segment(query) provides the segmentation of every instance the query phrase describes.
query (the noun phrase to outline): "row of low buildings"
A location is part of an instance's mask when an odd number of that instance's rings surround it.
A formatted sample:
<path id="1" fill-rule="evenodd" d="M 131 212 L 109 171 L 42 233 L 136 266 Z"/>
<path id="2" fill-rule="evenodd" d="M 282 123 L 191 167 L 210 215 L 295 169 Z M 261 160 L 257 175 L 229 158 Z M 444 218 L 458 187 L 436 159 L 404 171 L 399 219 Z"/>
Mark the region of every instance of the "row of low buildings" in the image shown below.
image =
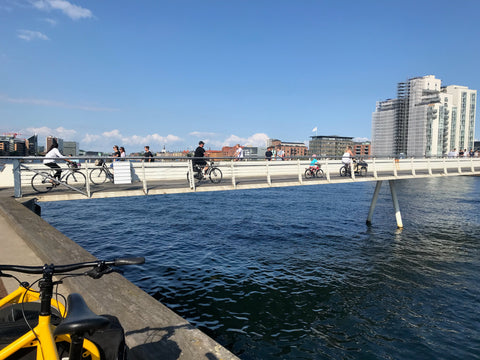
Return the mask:
<path id="1" fill-rule="evenodd" d="M 247 146 L 243 146 L 244 154 L 245 158 L 264 158 L 268 147 L 284 150 L 286 158 L 304 158 L 314 154 L 323 157 L 339 157 L 344 153 L 346 146 L 352 146 L 356 155 L 363 157 L 369 156 L 371 147 L 369 142 L 355 142 L 352 137 L 328 136 L 312 136 L 308 146 L 301 142 L 287 142 L 276 139 L 269 139 L 264 147 Z M 30 156 L 41 155 L 45 153 L 45 148 L 38 145 L 38 139 L 37 135 L 31 137 L 27 139 L 22 139 L 9 135 L 4 135 L 0 140 L 0 156 Z M 57 141 L 61 153 L 68 156 L 90 156 L 94 157 L 111 155 L 93 151 L 80 151 L 78 142 L 66 141 L 60 138 L 50 136 L 46 138 L 46 148 L 48 149 L 54 139 Z M 207 150 L 206 155 L 210 157 L 223 158 L 234 157 L 236 147 L 223 146 L 221 150 Z M 192 152 L 187 151 L 173 152 L 168 152 L 164 149 L 160 152 L 156 153 L 156 156 L 167 157 L 165 156 L 175 157 L 192 156 Z M 142 156 L 142 153 L 133 153 L 132 156 Z"/>
<path id="2" fill-rule="evenodd" d="M 7 133 L 0 136 L 0 156 L 36 156 L 45 153 L 45 147 L 38 145 L 38 135 L 34 135 L 26 139 L 18 138 L 16 133 Z M 79 143 L 72 141 L 64 141 L 63 139 L 50 136 L 46 137 L 46 145 L 48 150 L 54 139 L 58 142 L 60 152 L 65 155 L 78 156 L 79 154 Z"/>

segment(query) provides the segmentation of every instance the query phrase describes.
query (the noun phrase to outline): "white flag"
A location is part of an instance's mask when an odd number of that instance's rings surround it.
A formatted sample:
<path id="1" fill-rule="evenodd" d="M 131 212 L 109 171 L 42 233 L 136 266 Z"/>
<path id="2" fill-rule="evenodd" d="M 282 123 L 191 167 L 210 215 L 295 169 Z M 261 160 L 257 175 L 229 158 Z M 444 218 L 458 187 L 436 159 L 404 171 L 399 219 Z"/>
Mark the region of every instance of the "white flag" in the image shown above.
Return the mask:
<path id="1" fill-rule="evenodd" d="M 317 131 L 317 127 L 313 128 L 312 132 L 316 132 Z"/>

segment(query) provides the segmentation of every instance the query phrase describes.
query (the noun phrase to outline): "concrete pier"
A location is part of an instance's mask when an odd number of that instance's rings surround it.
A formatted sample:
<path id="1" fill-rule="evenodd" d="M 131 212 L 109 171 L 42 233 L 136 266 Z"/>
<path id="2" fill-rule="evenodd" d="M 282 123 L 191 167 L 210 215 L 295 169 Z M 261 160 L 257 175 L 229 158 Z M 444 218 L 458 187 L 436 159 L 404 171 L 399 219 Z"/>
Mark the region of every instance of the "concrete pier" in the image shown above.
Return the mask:
<path id="1" fill-rule="evenodd" d="M 112 314 L 119 318 L 125 330 L 127 344 L 130 348 L 129 359 L 161 359 L 172 360 L 176 359 L 191 360 L 203 359 L 210 360 L 239 359 L 219 344 L 119 274 L 113 273 L 96 280 L 85 277 L 65 279 L 62 293 L 77 292 L 81 293 L 92 310 L 99 314 Z M 96 258 L 56 229 L 51 226 L 40 217 L 12 198 L 0 195 L 0 264 L 42 265 L 46 263 L 63 264 L 93 260 Z M 7 291 L 15 290 L 17 283 L 11 279 L 1 278 Z M 30 275 L 16 274 L 21 280 L 30 281 L 38 277 Z"/>

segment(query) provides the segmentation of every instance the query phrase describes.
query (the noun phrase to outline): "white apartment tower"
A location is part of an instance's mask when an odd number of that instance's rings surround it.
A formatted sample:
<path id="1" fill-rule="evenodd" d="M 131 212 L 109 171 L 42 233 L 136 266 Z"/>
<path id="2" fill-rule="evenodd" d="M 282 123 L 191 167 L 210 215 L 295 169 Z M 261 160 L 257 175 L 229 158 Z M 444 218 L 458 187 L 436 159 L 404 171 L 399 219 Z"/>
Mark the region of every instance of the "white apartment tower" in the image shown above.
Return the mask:
<path id="1" fill-rule="evenodd" d="M 410 79 L 406 82 L 398 84 L 397 93 L 397 99 L 390 99 L 385 101 L 377 102 L 376 110 L 372 115 L 372 155 L 381 157 L 386 156 L 398 156 L 402 154 L 413 157 L 439 157 L 443 156 L 453 149 L 468 149 L 473 148 L 476 110 L 476 91 L 463 86 L 454 85 L 441 87 L 441 79 L 437 79 L 432 75 Z"/>

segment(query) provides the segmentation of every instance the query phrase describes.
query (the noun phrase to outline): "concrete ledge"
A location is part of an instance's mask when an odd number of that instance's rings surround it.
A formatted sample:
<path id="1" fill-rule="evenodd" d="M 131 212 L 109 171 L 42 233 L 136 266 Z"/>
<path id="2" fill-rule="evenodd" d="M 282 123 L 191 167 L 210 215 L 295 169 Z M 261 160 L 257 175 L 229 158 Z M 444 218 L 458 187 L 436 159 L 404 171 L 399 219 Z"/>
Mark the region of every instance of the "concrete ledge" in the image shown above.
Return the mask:
<path id="1" fill-rule="evenodd" d="M 126 332 L 131 359 L 164 359 L 168 360 L 179 359 L 191 360 L 202 359 L 212 360 L 239 359 L 237 357 L 206 335 L 119 274 L 109 274 L 98 280 L 83 277 L 64 280 L 64 287 L 69 292 L 78 292 L 82 294 L 91 309 L 97 313 L 102 314 L 108 313 L 117 316 L 120 320 Z M 20 237 L 43 263 L 50 263 L 61 264 L 92 260 L 96 258 L 49 224 L 12 198 L 6 197 L 0 197 L 0 215 L 5 221 Z"/>

